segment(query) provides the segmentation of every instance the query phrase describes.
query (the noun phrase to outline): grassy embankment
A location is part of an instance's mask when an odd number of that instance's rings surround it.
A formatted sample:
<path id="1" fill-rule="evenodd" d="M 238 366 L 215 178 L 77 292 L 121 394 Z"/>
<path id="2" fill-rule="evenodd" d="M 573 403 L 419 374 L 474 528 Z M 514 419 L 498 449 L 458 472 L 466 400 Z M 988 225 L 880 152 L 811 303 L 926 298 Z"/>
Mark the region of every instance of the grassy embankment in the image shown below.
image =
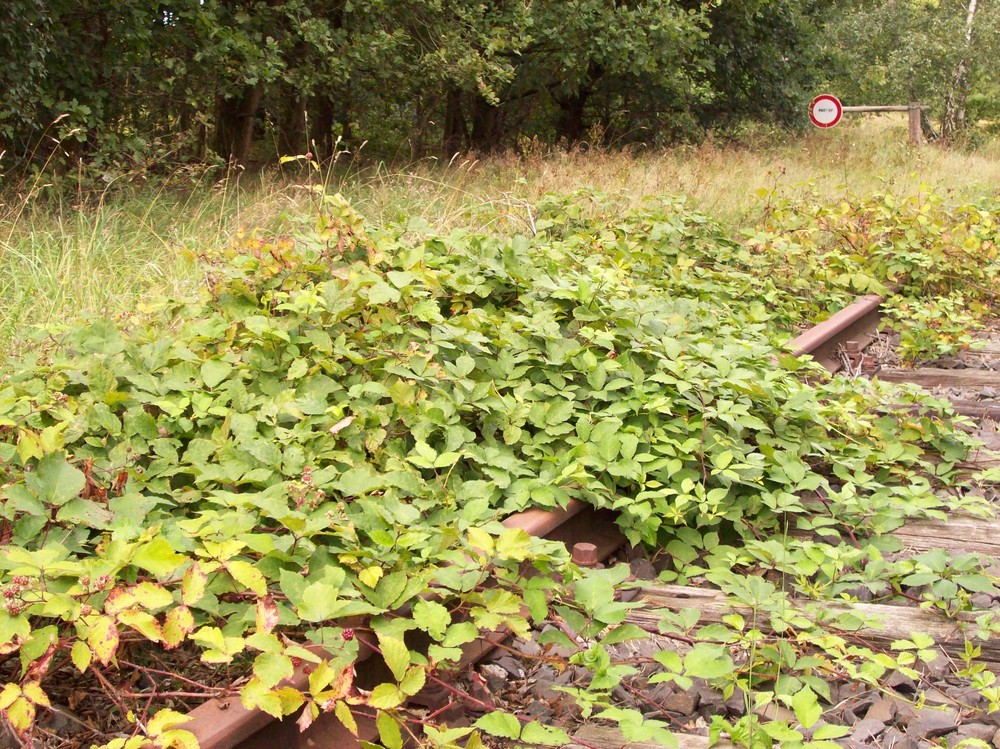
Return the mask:
<path id="1" fill-rule="evenodd" d="M 567 192 L 587 187 L 621 195 L 628 202 L 661 193 L 682 194 L 703 211 L 735 227 L 752 220 L 771 192 L 789 195 L 812 189 L 822 201 L 883 190 L 909 196 L 926 185 L 960 201 L 995 196 L 1000 179 L 1000 143 L 992 143 L 973 153 L 948 151 L 932 146 L 917 150 L 907 146 L 905 128 L 897 119 L 864 120 L 830 132 L 811 132 L 784 145 L 749 149 L 712 145 L 636 155 L 597 151 L 457 160 L 445 165 L 429 160 L 404 167 L 369 166 L 310 178 L 344 194 L 374 223 L 420 216 L 439 229 L 462 225 L 484 230 L 521 231 L 530 223 L 527 207 L 547 192 Z M 193 255 L 226 243 L 239 231 L 263 231 L 279 226 L 284 216 L 301 211 L 310 197 L 292 181 L 261 175 L 177 191 L 174 187 L 115 192 L 80 209 L 72 199 L 55 200 L 38 183 L 25 195 L 0 197 L 0 357 L 19 350 L 30 327 L 95 312 L 115 315 L 131 312 L 151 293 L 177 297 L 192 293 L 201 278 Z"/>

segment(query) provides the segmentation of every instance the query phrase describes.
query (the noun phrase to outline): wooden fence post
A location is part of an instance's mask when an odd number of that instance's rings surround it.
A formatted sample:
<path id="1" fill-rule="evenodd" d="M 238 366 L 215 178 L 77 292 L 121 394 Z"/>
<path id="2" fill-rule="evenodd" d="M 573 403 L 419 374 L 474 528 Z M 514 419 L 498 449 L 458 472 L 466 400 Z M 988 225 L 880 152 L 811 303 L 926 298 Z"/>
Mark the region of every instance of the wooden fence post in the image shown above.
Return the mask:
<path id="1" fill-rule="evenodd" d="M 921 108 L 919 102 L 911 102 L 908 107 L 909 129 L 909 140 L 912 146 L 920 146 L 924 143 L 921 120 Z"/>

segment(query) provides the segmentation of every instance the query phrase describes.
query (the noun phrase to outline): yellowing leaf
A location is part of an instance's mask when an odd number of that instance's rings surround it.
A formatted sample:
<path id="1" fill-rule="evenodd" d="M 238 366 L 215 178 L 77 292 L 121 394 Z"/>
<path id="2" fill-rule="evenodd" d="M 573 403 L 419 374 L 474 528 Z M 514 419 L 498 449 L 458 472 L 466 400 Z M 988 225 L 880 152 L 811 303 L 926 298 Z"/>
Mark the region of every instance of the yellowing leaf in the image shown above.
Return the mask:
<path id="1" fill-rule="evenodd" d="M 186 606 L 181 605 L 167 612 L 162 628 L 163 641 L 166 648 L 171 649 L 181 644 L 194 628 L 194 620 L 191 610 Z"/>
<path id="2" fill-rule="evenodd" d="M 92 659 L 92 652 L 86 643 L 81 640 L 77 640 L 74 644 L 71 650 L 71 659 L 75 667 L 82 673 L 86 671 L 90 664 Z"/>
<path id="3" fill-rule="evenodd" d="M 19 429 L 17 445 L 17 450 L 18 456 L 23 464 L 27 464 L 32 458 L 39 459 L 43 457 L 43 453 L 38 436 L 32 431 L 25 429 Z"/>
<path id="4" fill-rule="evenodd" d="M 189 731 L 183 730 L 168 730 L 161 734 L 158 739 L 159 746 L 165 749 L 200 749 L 200 745 L 195 734 Z"/>
<path id="5" fill-rule="evenodd" d="M 356 721 L 347 704 L 341 701 L 337 701 L 334 706 L 334 713 L 339 721 L 355 736 L 358 736 L 358 729 Z"/>
<path id="6" fill-rule="evenodd" d="M 269 633 L 277 626 L 280 617 L 278 608 L 272 596 L 266 596 L 258 600 L 255 608 L 256 618 L 256 625 L 258 632 Z"/>
<path id="7" fill-rule="evenodd" d="M 279 653 L 262 653 L 254 660 L 253 672 L 267 688 L 272 688 L 282 681 L 291 677 L 294 670 L 291 659 L 283 654 Z"/>
<path id="8" fill-rule="evenodd" d="M 482 529 L 477 527 L 470 527 L 467 532 L 469 544 L 474 548 L 482 550 L 486 556 L 490 556 L 493 552 L 494 548 L 494 541 L 492 536 Z"/>
<path id="9" fill-rule="evenodd" d="M 530 553 L 528 548 L 531 541 L 530 535 L 524 530 L 520 528 L 506 529 L 496 540 L 496 549 L 498 556 L 504 559 L 509 559 L 517 561 L 522 561 L 526 559 Z"/>
<path id="10" fill-rule="evenodd" d="M 191 720 L 191 716 L 169 709 L 163 709 L 156 713 L 149 721 L 147 725 L 148 734 L 153 737 L 158 736 L 166 730 L 175 726 L 184 724 Z"/>
<path id="11" fill-rule="evenodd" d="M 207 580 L 207 575 L 196 562 L 186 571 L 182 581 L 181 592 L 182 590 L 182 602 L 186 605 L 191 606 L 198 602 L 203 596 L 205 591 Z"/>
<path id="12" fill-rule="evenodd" d="M 161 642 L 163 639 L 162 631 L 158 622 L 154 616 L 147 612 L 133 609 L 121 612 L 117 615 L 117 620 L 121 623 L 134 629 L 142 634 L 148 639 L 155 642 Z"/>
<path id="13" fill-rule="evenodd" d="M 409 668 L 404 676 L 400 681 L 400 689 L 408 696 L 414 696 L 424 687 L 426 680 L 426 672 L 420 665 Z"/>
<path id="14" fill-rule="evenodd" d="M 248 562 L 236 560 L 232 560 L 225 563 L 225 568 L 233 578 L 247 589 L 256 595 L 262 597 L 267 594 L 267 583 L 263 573 Z"/>
<path id="15" fill-rule="evenodd" d="M 28 700 L 21 697 L 13 702 L 5 711 L 8 720 L 15 730 L 22 734 L 33 724 L 36 712 L 34 705 Z"/>
<path id="16" fill-rule="evenodd" d="M 352 415 L 342 419 L 328 429 L 331 435 L 335 435 L 352 424 L 356 417 Z"/>
<path id="17" fill-rule="evenodd" d="M 20 686 L 9 681 L 0 692 L 0 710 L 5 710 L 19 698 L 21 697 L 21 690 Z"/>
<path id="18" fill-rule="evenodd" d="M 187 560 L 186 556 L 176 553 L 165 538 L 158 536 L 137 549 L 133 557 L 133 563 L 159 578 L 163 578 L 172 573 Z"/>
<path id="19" fill-rule="evenodd" d="M 50 706 L 49 698 L 43 690 L 38 682 L 33 681 L 22 684 L 22 692 L 24 696 L 36 705 Z"/>
<path id="20" fill-rule="evenodd" d="M 438 641 L 443 638 L 452 618 L 450 613 L 444 605 L 438 602 L 421 599 L 413 606 L 413 619 L 419 628 L 427 632 Z"/>
<path id="21" fill-rule="evenodd" d="M 402 749 L 403 742 L 400 728 L 398 723 L 390 713 L 386 712 L 380 712 L 376 719 L 376 725 L 379 735 L 380 741 L 386 749 Z"/>
<path id="22" fill-rule="evenodd" d="M 108 665 L 115 655 L 119 642 L 119 633 L 114 620 L 108 616 L 100 616 L 91 628 L 87 637 L 87 641 L 93 653 L 103 665 Z"/>
<path id="23" fill-rule="evenodd" d="M 374 588 L 382 577 L 383 575 L 383 570 L 380 566 L 374 565 L 367 568 L 358 574 L 360 581 L 369 587 Z"/>

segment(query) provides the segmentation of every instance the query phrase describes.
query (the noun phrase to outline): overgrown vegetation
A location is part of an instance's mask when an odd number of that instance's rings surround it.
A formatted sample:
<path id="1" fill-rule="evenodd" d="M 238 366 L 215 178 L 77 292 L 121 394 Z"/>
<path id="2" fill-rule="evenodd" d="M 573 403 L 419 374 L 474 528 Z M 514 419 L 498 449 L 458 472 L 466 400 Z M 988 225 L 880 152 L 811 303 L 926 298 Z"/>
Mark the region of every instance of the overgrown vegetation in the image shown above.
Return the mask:
<path id="1" fill-rule="evenodd" d="M 5 368 L 0 383 L 0 589 L 0 666 L 9 681 L 0 694 L 4 719 L 24 732 L 62 673 L 92 674 L 125 720 L 133 707 L 133 737 L 113 746 L 192 746 L 177 714 L 140 707 L 105 674 L 142 666 L 145 653 L 195 646 L 208 663 L 242 665 L 252 677 L 240 690 L 244 704 L 281 716 L 304 706 L 304 724 L 329 709 L 351 725 L 350 711 L 376 718 L 382 746 L 397 749 L 410 734 L 432 747 L 481 746 L 480 732 L 528 745 L 562 745 L 563 730 L 494 711 L 469 728 L 447 730 L 417 721 L 404 702 L 428 683 L 444 684 L 463 644 L 502 625 L 518 635 L 555 616 L 563 625 L 548 636 L 594 675 L 588 688 L 573 692 L 587 714 L 619 724 L 629 739 L 667 741 L 667 724 L 616 702 L 611 689 L 636 668 L 612 658 L 613 645 L 647 634 L 627 618 L 634 605 L 614 600 L 627 570 L 585 573 L 569 564 L 563 548 L 499 526 L 497 519 L 526 507 L 555 507 L 572 498 L 617 511 L 629 540 L 666 546 L 676 561 L 668 579 L 707 579 L 781 625 L 782 638 L 764 644 L 742 616 L 704 628 L 691 613 L 664 615 L 655 629 L 694 647 L 657 653 L 661 679 L 683 685 L 696 677 L 745 694 L 755 708 L 774 702 L 791 706 L 797 719 L 715 726 L 752 745 L 771 740 L 825 747 L 840 728 L 814 728 L 829 696 L 822 677 L 830 673 L 872 684 L 931 655 L 916 637 L 897 657 L 849 641 L 789 612 L 785 594 L 761 574 L 787 576 L 790 589 L 814 599 L 840 598 L 861 583 L 890 598 L 927 573 L 927 600 L 951 614 L 969 608 L 968 592 L 994 588 L 975 562 L 880 565 L 881 533 L 950 503 L 939 489 L 968 480 L 956 470 L 973 441 L 934 406 L 894 390 L 832 378 L 781 352 L 793 325 L 809 320 L 858 288 L 897 282 L 915 304 L 960 276 L 975 281 L 996 266 L 955 261 L 941 235 L 966 237 L 962 247 L 977 258 L 995 251 L 993 215 L 968 208 L 953 217 L 928 197 L 895 216 L 884 197 L 832 209 L 775 205 L 790 231 L 740 240 L 682 202 L 660 199 L 626 210 L 599 193 L 545 198 L 529 208 L 529 231 L 436 230 L 418 220 L 369 226 L 343 198 L 316 190 L 316 223 L 273 236 L 247 237 L 203 259 L 209 289 L 197 301 L 162 301 L 156 323 L 92 321 L 47 329 L 51 340 Z M 360 642 L 380 653 L 393 677 L 362 692 L 351 681 Z M 785 536 L 790 527 L 855 538 L 852 548 Z M 304 693 L 280 684 L 300 660 L 316 664 Z M 998 695 L 970 654 L 967 678 L 995 703 Z M 846 256 L 830 236 L 853 236 L 857 257 Z M 409 643 L 408 632 L 422 632 L 431 645 L 424 653 Z M 879 405 L 888 396 L 917 410 L 887 411 Z M 325 647 L 325 659 L 302 647 L 305 640 Z M 547 574 L 525 578 L 524 562 Z"/>
<path id="2" fill-rule="evenodd" d="M 506 235 L 530 231 L 532 208 L 548 193 L 569 193 L 586 186 L 613 197 L 623 211 L 640 205 L 644 196 L 663 193 L 687 195 L 691 206 L 719 220 L 732 237 L 758 225 L 767 203 L 832 205 L 876 192 L 889 192 L 901 200 L 929 192 L 940 193 L 950 206 L 987 198 L 1000 180 L 1000 161 L 995 143 L 970 154 L 936 148 L 914 150 L 905 145 L 905 118 L 873 118 L 780 144 L 761 139 L 754 149 L 707 143 L 695 149 L 629 153 L 593 149 L 568 152 L 533 150 L 527 155 L 458 160 L 446 165 L 424 160 L 402 168 L 367 164 L 363 148 L 353 165 L 311 175 L 332 192 L 341 191 L 376 227 L 420 217 L 435 231 L 446 232 L 458 227 Z M 163 185 L 149 184 L 140 172 L 115 181 L 95 195 L 86 179 L 72 195 L 40 176 L 24 195 L 8 190 L 0 199 L 0 349 L 11 352 L 28 346 L 32 325 L 59 323 L 83 314 L 134 314 L 149 297 L 162 293 L 176 299 L 191 297 L 200 272 L 192 257 L 209 249 L 220 249 L 241 232 L 278 230 L 281 217 L 309 211 L 307 192 L 295 186 L 305 173 L 288 180 L 273 174 L 256 176 L 236 174 L 214 186 L 212 180 L 225 175 L 210 169 L 196 178 L 182 172 Z"/>

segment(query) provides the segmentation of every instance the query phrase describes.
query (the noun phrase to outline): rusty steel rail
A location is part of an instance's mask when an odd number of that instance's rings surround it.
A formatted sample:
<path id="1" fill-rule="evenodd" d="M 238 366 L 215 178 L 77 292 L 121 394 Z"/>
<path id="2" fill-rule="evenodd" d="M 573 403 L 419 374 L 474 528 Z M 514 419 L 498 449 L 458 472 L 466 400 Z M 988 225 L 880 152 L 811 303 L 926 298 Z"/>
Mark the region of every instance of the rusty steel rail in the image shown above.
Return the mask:
<path id="1" fill-rule="evenodd" d="M 884 298 L 874 295 L 866 295 L 856 301 L 791 341 L 788 345 L 795 357 L 808 355 L 831 372 L 838 372 L 844 365 L 842 350 L 850 340 L 858 343 L 858 349 L 862 350 L 872 341 L 880 320 L 879 308 Z"/>
<path id="2" fill-rule="evenodd" d="M 262 711 L 245 709 L 236 693 L 231 696 L 210 700 L 190 712 L 191 721 L 181 726 L 195 734 L 202 749 L 328 749 L 359 749 L 362 741 L 377 742 L 378 733 L 373 721 L 362 716 L 356 716 L 360 739 L 346 729 L 331 712 L 322 714 L 304 731 L 300 731 L 294 716 L 278 721 Z M 521 528 L 531 535 L 562 542 L 576 551 L 575 557 L 590 562 L 605 560 L 626 542 L 616 525 L 614 512 L 597 509 L 573 499 L 565 508 L 553 510 L 532 509 L 509 516 L 501 523 L 508 528 Z M 881 297 L 871 295 L 862 298 L 796 338 L 788 345 L 795 356 L 810 355 L 832 373 L 843 367 L 842 349 L 849 342 L 857 342 L 861 350 L 870 342 L 878 325 Z M 391 677 L 382 659 L 367 648 L 361 647 L 356 663 L 366 664 L 357 674 L 355 682 L 359 687 L 369 689 Z M 482 659 L 509 635 L 499 631 L 463 646 L 463 655 L 455 670 L 461 671 Z M 297 689 L 307 689 L 310 664 L 302 664 L 286 683 Z M 412 701 L 420 705 L 420 694 Z"/>

